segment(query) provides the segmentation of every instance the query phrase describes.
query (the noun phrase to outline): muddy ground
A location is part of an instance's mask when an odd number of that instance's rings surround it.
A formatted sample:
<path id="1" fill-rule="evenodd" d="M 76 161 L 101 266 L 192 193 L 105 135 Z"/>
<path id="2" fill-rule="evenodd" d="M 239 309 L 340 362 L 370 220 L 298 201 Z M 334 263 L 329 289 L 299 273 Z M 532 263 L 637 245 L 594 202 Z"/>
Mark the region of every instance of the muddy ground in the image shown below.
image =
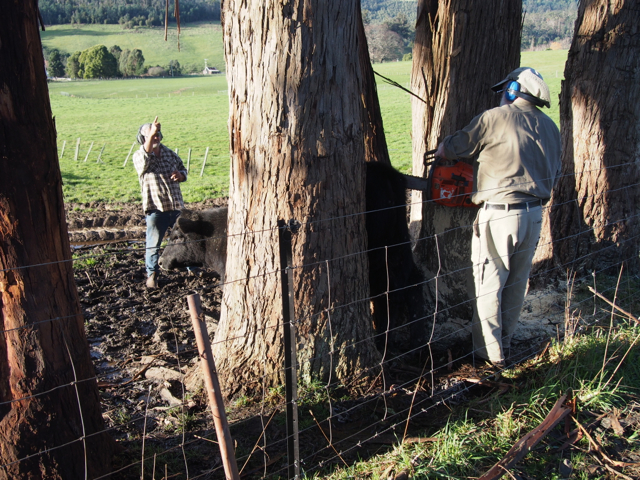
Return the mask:
<path id="1" fill-rule="evenodd" d="M 119 479 L 139 479 L 143 454 L 142 439 L 144 435 L 144 478 L 189 478 L 224 478 L 211 416 L 205 396 L 192 380 L 198 370 L 197 350 L 186 300 L 188 294 L 199 293 L 209 333 L 213 339 L 220 312 L 221 291 L 218 274 L 202 269 L 195 276 L 186 271 L 175 271 L 161 276 L 158 290 L 146 290 L 144 267 L 144 218 L 139 204 L 67 204 L 69 234 L 74 250 L 76 281 L 85 318 L 86 331 L 98 379 L 105 424 L 120 447 L 113 467 Z M 475 370 L 464 353 L 471 346 L 462 344 L 450 348 L 447 355 L 440 355 L 434 360 L 439 369 L 432 386 L 429 380 L 415 386 L 425 361 L 409 358 L 389 363 L 389 384 L 396 385 L 384 396 L 380 377 L 360 392 L 333 391 L 331 406 L 334 416 L 330 426 L 327 420 L 330 410 L 326 391 L 301 392 L 300 417 L 300 447 L 303 469 L 310 471 L 372 455 L 390 448 L 404 432 L 405 420 L 412 404 L 414 414 L 406 434 L 409 438 L 444 426 L 447 410 L 436 404 L 445 397 L 450 405 L 491 391 L 492 385 L 470 388 L 473 383 L 461 379 L 476 379 L 483 373 Z M 241 398 L 226 406 L 239 467 L 243 469 L 243 478 L 286 478 L 287 448 L 283 388 L 258 399 Z M 558 312 L 562 304 L 540 298 L 540 308 L 547 308 L 542 323 L 555 332 Z M 223 199 L 190 206 L 202 208 L 223 204 Z M 545 331 L 534 337 L 537 342 L 549 335 Z M 522 341 L 530 348 L 532 343 L 530 336 Z M 336 449 L 328 446 L 329 434 Z M 450 359 L 463 358 L 460 362 L 450 363 Z"/>

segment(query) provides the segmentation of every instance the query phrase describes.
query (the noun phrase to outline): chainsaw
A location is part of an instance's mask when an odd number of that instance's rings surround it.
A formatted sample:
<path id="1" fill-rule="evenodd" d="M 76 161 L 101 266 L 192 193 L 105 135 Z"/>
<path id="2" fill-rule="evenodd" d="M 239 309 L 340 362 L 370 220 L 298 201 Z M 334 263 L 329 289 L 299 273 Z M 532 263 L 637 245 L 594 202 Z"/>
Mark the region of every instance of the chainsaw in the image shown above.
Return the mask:
<path id="1" fill-rule="evenodd" d="M 418 190 L 426 192 L 428 200 L 432 200 L 438 204 L 449 207 L 477 207 L 471 201 L 470 197 L 473 192 L 473 169 L 471 165 L 461 161 L 454 161 L 453 166 L 448 163 L 453 161 L 434 156 L 437 150 L 424 152 L 425 166 L 430 167 L 427 179 L 419 177 L 403 174 L 406 188 L 412 190 Z"/>
<path id="2" fill-rule="evenodd" d="M 428 199 L 434 201 L 439 204 L 449 207 L 477 207 L 472 201 L 470 197 L 473 192 L 473 170 L 472 166 L 462 161 L 454 161 L 453 165 L 448 163 L 451 161 L 435 156 L 436 150 L 431 150 L 424 153 L 425 166 L 430 166 L 429 173 L 427 179 L 429 187 L 428 194 Z"/>

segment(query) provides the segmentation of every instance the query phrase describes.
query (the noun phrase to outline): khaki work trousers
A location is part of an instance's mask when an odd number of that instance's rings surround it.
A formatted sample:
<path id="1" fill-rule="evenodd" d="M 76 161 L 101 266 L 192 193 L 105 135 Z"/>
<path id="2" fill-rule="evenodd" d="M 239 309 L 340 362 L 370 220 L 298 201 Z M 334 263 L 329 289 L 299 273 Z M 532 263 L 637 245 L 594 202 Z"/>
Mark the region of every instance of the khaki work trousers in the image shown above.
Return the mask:
<path id="1" fill-rule="evenodd" d="M 510 348 L 512 336 L 517 326 L 526 291 L 531 264 L 540 235 L 542 214 L 540 205 L 529 209 L 511 210 L 480 209 L 476 217 L 472 242 L 472 257 L 476 299 L 472 331 L 474 353 L 481 358 L 494 362 L 501 362 L 505 360 L 505 350 Z"/>

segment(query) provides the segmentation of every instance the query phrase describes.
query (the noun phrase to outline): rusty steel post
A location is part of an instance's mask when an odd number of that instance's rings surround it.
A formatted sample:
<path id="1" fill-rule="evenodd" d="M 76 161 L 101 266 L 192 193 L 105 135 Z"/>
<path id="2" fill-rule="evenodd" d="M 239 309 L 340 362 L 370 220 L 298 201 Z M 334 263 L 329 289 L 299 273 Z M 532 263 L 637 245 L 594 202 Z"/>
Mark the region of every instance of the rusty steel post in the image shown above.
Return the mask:
<path id="1" fill-rule="evenodd" d="M 239 480 L 240 478 L 234 452 L 233 443 L 230 433 L 223 401 L 213 359 L 210 342 L 205 323 L 202 317 L 200 298 L 198 294 L 187 295 L 188 304 L 204 375 L 205 385 L 213 417 L 225 474 L 227 480 Z"/>

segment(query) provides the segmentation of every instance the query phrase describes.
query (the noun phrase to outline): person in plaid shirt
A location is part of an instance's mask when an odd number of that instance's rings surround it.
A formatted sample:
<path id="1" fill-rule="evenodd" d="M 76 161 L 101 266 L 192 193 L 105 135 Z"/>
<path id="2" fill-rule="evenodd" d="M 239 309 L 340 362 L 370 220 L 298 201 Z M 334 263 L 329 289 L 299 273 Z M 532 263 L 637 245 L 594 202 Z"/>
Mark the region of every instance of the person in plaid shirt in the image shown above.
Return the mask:
<path id="1" fill-rule="evenodd" d="M 146 246 L 145 263 L 147 275 L 146 288 L 158 288 L 158 262 L 160 245 L 166 232 L 175 222 L 184 204 L 179 184 L 187 180 L 187 172 L 182 161 L 178 155 L 164 145 L 160 143 L 162 139 L 161 126 L 156 115 L 153 123 L 147 123 L 141 126 L 138 133 L 137 140 L 141 145 L 139 150 L 134 153 L 133 162 L 138 175 L 141 188 L 143 207 L 146 218 Z"/>

